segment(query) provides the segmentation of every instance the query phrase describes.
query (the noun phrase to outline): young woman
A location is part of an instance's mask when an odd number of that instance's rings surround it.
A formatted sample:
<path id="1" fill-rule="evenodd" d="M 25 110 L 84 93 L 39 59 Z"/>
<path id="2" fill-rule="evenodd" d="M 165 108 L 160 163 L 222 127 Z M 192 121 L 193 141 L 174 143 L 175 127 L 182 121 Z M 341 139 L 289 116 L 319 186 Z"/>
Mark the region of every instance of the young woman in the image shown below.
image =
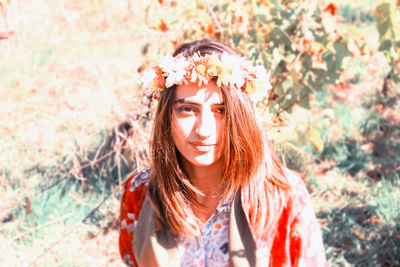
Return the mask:
<path id="1" fill-rule="evenodd" d="M 128 180 L 121 202 L 120 252 L 125 264 L 132 266 L 326 266 L 325 255 L 320 230 L 305 185 L 298 175 L 282 166 L 267 144 L 256 109 L 257 100 L 263 98 L 271 87 L 265 69 L 260 66 L 254 66 L 230 47 L 218 41 L 203 39 L 180 46 L 172 56 L 166 57 L 146 76 L 154 89 L 154 97 L 159 100 L 153 127 L 150 147 L 152 168 L 137 173 Z"/>

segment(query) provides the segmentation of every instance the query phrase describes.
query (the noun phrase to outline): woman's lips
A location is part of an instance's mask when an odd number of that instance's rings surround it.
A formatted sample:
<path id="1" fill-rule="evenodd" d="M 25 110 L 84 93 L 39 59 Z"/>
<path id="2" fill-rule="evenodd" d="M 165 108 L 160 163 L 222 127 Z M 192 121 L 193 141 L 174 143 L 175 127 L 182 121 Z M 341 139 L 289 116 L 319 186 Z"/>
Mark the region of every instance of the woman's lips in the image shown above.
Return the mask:
<path id="1" fill-rule="evenodd" d="M 212 144 L 197 142 L 190 142 L 191 146 L 196 150 L 200 151 L 204 151 L 204 152 L 212 150 L 215 146 L 217 144 Z"/>

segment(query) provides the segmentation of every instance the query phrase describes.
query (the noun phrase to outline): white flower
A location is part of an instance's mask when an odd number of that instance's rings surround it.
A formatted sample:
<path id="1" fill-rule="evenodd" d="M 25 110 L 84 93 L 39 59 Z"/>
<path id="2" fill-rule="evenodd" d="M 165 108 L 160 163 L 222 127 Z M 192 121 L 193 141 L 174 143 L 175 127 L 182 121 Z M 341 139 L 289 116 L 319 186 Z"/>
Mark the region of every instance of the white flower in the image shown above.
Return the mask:
<path id="1" fill-rule="evenodd" d="M 246 88 L 246 92 L 247 92 L 252 102 L 255 103 L 265 98 L 268 94 L 267 92 L 272 88 L 271 84 L 269 82 L 269 77 L 265 69 L 262 65 L 257 65 L 259 66 L 252 67 L 250 71 L 251 74 L 255 75 L 255 78 L 252 79 L 249 84 L 248 88 Z"/>
<path id="2" fill-rule="evenodd" d="M 235 86 L 240 89 L 244 83 L 243 71 L 239 63 L 239 61 L 237 57 L 224 52 L 221 57 L 221 64 L 220 62 L 221 73 L 219 73 L 217 81 L 218 86 L 221 86 L 221 84 Z"/>
<path id="3" fill-rule="evenodd" d="M 175 60 L 175 58 L 170 55 L 168 55 L 164 57 L 159 61 L 158 65 L 162 70 L 162 71 L 166 73 L 170 73 L 173 72 Z"/>
<path id="4" fill-rule="evenodd" d="M 271 85 L 269 82 L 269 76 L 266 71 L 263 65 L 258 65 L 253 68 L 252 73 L 254 73 L 256 75 L 257 79 L 258 80 L 262 81 L 264 84 L 264 89 L 269 90 L 273 87 Z"/>
<path id="5" fill-rule="evenodd" d="M 221 62 L 217 54 L 213 53 L 208 58 L 208 63 L 210 67 L 210 75 L 216 77 L 220 74 L 221 70 Z"/>
<path id="6" fill-rule="evenodd" d="M 197 85 L 200 86 L 203 84 L 206 85 L 211 80 L 214 75 L 214 69 L 210 69 L 213 67 L 209 62 L 210 56 L 208 56 L 202 57 L 199 52 L 196 52 L 189 60 L 190 64 L 186 70 L 187 70 L 186 80 L 188 80 L 192 83 L 195 83 L 197 80 Z"/>
<path id="7" fill-rule="evenodd" d="M 260 101 L 268 95 L 268 91 L 272 88 L 269 82 L 269 77 L 263 65 L 253 66 L 251 62 L 243 57 L 239 57 L 223 52 L 220 57 L 214 53 L 210 55 L 201 56 L 199 53 L 195 53 L 191 58 L 186 58 L 182 56 L 174 57 L 170 55 L 166 56 L 160 60 L 159 64 L 149 72 L 144 73 L 142 80 L 146 87 L 151 86 L 154 91 L 153 95 L 155 99 L 159 98 L 161 92 L 164 88 L 168 88 L 174 85 L 179 85 L 190 82 L 195 83 L 199 86 L 207 84 L 213 77 L 217 77 L 217 84 L 220 88 L 223 85 L 228 86 L 232 89 L 241 90 L 245 90 L 254 103 Z M 134 189 L 137 185 L 132 185 L 130 190 Z"/>
<path id="8" fill-rule="evenodd" d="M 166 86 L 167 88 L 172 86 L 174 85 L 178 85 L 182 84 L 183 81 L 186 73 L 185 71 L 178 71 L 180 72 L 176 72 L 170 73 L 166 79 Z"/>
<path id="9" fill-rule="evenodd" d="M 158 66 L 162 69 L 163 73 L 163 76 L 166 77 L 166 84 L 165 84 L 167 88 L 172 86 L 174 85 L 178 85 L 183 83 L 186 73 L 186 68 L 189 64 L 189 62 L 183 57 L 179 57 L 177 58 L 170 55 L 165 57 L 160 61 L 160 62 Z"/>
<path id="10" fill-rule="evenodd" d="M 244 57 L 241 57 L 239 60 L 239 62 L 242 68 L 247 70 L 248 71 L 254 68 L 251 62 Z"/>

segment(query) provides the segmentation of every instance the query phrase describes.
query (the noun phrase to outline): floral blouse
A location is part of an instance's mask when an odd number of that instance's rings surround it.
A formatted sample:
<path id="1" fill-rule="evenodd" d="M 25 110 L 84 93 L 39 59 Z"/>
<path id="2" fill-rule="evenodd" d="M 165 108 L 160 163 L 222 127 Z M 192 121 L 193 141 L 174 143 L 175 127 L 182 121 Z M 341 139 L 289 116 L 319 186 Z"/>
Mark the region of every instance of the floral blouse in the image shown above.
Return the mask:
<path id="1" fill-rule="evenodd" d="M 228 266 L 229 259 L 228 250 L 228 241 L 229 219 L 230 211 L 232 202 L 232 198 L 227 201 L 221 202 L 211 217 L 209 218 L 201 232 L 201 236 L 195 238 L 184 236 L 179 236 L 178 239 L 179 252 L 181 260 L 181 265 L 187 267 L 219 266 Z"/>
<path id="2" fill-rule="evenodd" d="M 267 242 L 263 240 L 255 240 L 256 248 L 257 262 L 269 262 L 270 266 L 326 266 L 325 254 L 320 229 L 314 213 L 309 195 L 302 180 L 294 172 L 288 171 L 288 177 L 293 189 L 293 200 L 287 204 L 279 219 L 278 228 Z M 193 238 L 182 236 L 178 236 L 178 250 L 182 266 L 229 266 L 228 243 L 229 217 L 233 199 L 219 203 L 215 212 L 208 220 L 199 237 Z M 148 185 L 148 180 L 151 170 L 147 169 L 130 177 L 125 186 L 125 190 L 121 200 L 119 250 L 124 263 L 130 266 L 137 266 L 132 249 L 132 242 L 135 228 L 143 202 L 146 196 Z"/>

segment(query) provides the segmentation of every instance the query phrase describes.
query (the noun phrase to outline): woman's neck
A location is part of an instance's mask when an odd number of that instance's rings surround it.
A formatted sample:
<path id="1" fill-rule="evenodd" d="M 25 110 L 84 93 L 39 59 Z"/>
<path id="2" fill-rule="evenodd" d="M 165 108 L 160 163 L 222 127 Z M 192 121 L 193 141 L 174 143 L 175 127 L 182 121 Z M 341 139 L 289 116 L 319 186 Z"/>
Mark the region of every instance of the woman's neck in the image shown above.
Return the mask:
<path id="1" fill-rule="evenodd" d="M 219 185 L 223 172 L 223 161 L 221 160 L 209 166 L 195 166 L 189 163 L 184 164 L 185 166 L 185 170 L 193 186 L 197 189 L 206 197 L 212 197 L 219 194 Z"/>
<path id="2" fill-rule="evenodd" d="M 185 164 L 185 170 L 187 174 L 190 179 L 193 186 L 201 192 L 201 195 L 198 195 L 196 201 L 192 201 L 192 206 L 194 214 L 200 221 L 204 225 L 212 214 L 213 214 L 219 203 L 222 198 L 222 193 L 219 185 L 223 172 L 223 161 L 221 161 L 209 166 L 194 166 L 190 164 Z"/>

